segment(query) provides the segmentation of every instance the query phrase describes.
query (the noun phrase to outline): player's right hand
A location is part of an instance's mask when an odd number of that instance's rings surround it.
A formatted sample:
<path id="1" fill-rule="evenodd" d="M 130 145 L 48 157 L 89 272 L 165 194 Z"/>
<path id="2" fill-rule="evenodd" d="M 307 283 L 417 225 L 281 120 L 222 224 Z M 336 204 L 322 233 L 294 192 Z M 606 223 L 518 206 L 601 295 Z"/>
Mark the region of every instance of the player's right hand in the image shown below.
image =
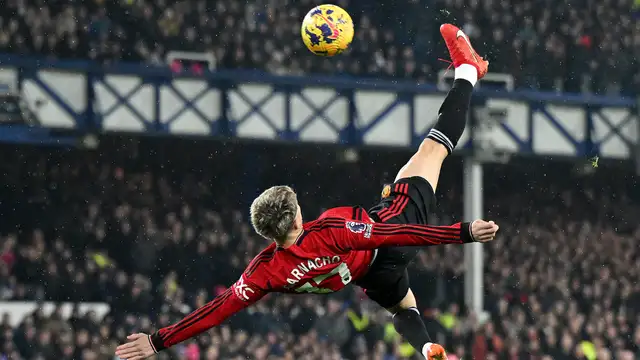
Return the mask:
<path id="1" fill-rule="evenodd" d="M 127 336 L 128 342 L 117 347 L 116 351 L 116 355 L 123 360 L 140 360 L 148 358 L 155 354 L 155 350 L 154 352 L 149 335 L 142 333 L 138 333 Z"/>
<path id="2" fill-rule="evenodd" d="M 478 242 L 488 242 L 494 240 L 494 239 L 499 228 L 499 226 L 492 221 L 487 222 L 479 219 L 474 221 L 471 225 L 471 234 L 474 240 Z"/>

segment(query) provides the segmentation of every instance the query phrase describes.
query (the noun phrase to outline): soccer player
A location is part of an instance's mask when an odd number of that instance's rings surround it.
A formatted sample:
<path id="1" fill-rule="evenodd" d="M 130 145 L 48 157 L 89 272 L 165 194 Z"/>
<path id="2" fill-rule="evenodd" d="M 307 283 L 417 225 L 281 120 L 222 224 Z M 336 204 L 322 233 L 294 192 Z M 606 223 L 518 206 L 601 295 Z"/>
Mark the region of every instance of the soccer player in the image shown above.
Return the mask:
<path id="1" fill-rule="evenodd" d="M 274 242 L 252 260 L 237 282 L 216 298 L 175 324 L 161 329 L 150 335 L 138 333 L 130 335 L 127 343 L 118 347 L 115 354 L 122 359 L 140 360 L 197 335 L 221 323 L 230 316 L 254 303 L 270 292 L 326 294 L 340 290 L 351 283 L 361 286 L 370 298 L 393 314 L 393 320 L 396 330 L 427 359 L 446 359 L 446 354 L 442 346 L 432 343 L 416 305 L 416 300 L 409 286 L 407 267 L 421 247 L 440 244 L 461 244 L 475 241 L 484 242 L 493 240 L 498 229 L 496 223 L 477 220 L 472 223 L 459 223 L 449 226 L 429 226 L 427 215 L 433 202 L 442 162 L 454 149 L 464 130 L 472 91 L 476 81 L 487 73 L 488 64 L 473 49 L 467 36 L 455 26 L 446 23 L 440 29 L 455 67 L 455 81 L 439 111 L 437 122 L 417 151 L 397 175 L 394 184 L 384 188 L 380 203 L 368 211 L 358 207 L 343 207 L 330 209 L 314 221 L 303 223 L 296 195 L 288 186 L 275 186 L 263 192 L 251 205 L 251 221 L 256 233 Z"/>

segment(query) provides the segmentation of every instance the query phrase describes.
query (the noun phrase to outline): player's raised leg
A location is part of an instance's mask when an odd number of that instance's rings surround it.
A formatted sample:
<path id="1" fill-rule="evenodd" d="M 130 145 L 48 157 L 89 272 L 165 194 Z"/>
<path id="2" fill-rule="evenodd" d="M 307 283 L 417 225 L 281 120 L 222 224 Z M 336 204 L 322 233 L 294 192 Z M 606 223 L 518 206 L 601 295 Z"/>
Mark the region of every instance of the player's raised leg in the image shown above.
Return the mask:
<path id="1" fill-rule="evenodd" d="M 394 307 L 388 310 L 393 313 L 393 321 L 394 327 L 398 333 L 402 335 L 416 350 L 421 351 L 422 355 L 427 359 L 442 360 L 447 358 L 444 348 L 438 344 L 432 343 L 427 331 L 419 310 L 418 310 L 415 297 L 410 288 L 404 299 Z"/>
<path id="2" fill-rule="evenodd" d="M 404 167 L 397 173 L 396 180 L 417 176 L 424 178 L 428 181 L 435 193 L 442 163 L 446 156 L 452 152 L 463 133 L 466 125 L 466 120 L 473 88 L 477 81 L 487 73 L 488 67 L 488 62 L 478 55 L 471 45 L 467 36 L 456 26 L 449 24 L 445 24 L 440 27 L 441 34 L 445 41 L 455 68 L 455 79 L 453 85 L 440 108 L 436 124 L 421 144 L 418 150 Z"/>
<path id="3" fill-rule="evenodd" d="M 427 180 L 431 186 L 430 193 L 431 197 L 435 193 L 443 160 L 453 151 L 464 130 L 472 92 L 475 83 L 487 73 L 488 62 L 482 59 L 475 51 L 471 45 L 467 36 L 458 28 L 449 24 L 441 25 L 440 31 L 445 41 L 455 68 L 455 79 L 452 87 L 439 110 L 438 119 L 434 127 L 409 161 L 397 174 L 396 181 L 413 177 L 419 177 Z M 444 348 L 440 345 L 432 343 L 417 307 L 416 300 L 410 288 L 401 302 L 387 310 L 394 314 L 394 325 L 397 331 L 417 350 L 421 351 L 425 359 L 435 359 L 439 360 L 447 358 Z M 430 199 L 426 198 L 430 195 L 425 194 L 421 195 L 425 200 L 421 218 L 427 219 L 423 211 L 428 211 Z M 392 210 L 384 210 L 390 214 Z M 385 215 L 381 210 L 381 218 Z"/>

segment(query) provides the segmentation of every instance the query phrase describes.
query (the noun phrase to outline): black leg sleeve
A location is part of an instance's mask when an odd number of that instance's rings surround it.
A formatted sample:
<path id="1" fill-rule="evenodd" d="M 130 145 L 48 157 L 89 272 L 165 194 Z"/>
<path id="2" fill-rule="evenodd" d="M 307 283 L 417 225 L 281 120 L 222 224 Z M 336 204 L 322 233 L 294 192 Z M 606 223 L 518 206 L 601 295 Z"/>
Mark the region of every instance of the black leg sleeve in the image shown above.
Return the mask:
<path id="1" fill-rule="evenodd" d="M 393 316 L 393 321 L 396 331 L 401 335 L 420 353 L 424 345 L 431 341 L 423 321 L 418 310 L 415 308 L 408 308 L 400 311 Z"/>
<path id="2" fill-rule="evenodd" d="M 464 79 L 456 79 L 447 96 L 441 106 L 439 111 L 438 120 L 427 136 L 429 138 L 444 145 L 450 153 L 453 151 L 462 135 L 466 125 L 467 114 L 469 109 L 473 86 L 470 82 Z"/>

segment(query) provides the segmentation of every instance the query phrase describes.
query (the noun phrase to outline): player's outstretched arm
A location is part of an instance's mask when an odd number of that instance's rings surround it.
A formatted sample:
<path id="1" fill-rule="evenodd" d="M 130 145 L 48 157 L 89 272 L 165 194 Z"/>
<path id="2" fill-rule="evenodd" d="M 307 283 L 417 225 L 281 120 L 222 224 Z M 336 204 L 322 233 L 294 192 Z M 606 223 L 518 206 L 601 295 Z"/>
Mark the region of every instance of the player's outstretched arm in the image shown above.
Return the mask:
<path id="1" fill-rule="evenodd" d="M 371 224 L 349 221 L 345 221 L 345 227 L 338 230 L 341 234 L 339 242 L 345 242 L 346 247 L 357 250 L 363 250 L 391 246 L 428 246 L 446 244 L 461 244 L 475 242 L 487 242 L 493 240 L 499 227 L 492 221 L 477 220 L 471 223 L 458 223 L 448 226 L 439 226 L 404 224 L 389 224 L 379 223 Z"/>
<path id="2" fill-rule="evenodd" d="M 229 317 L 259 300 L 265 293 L 254 287 L 249 287 L 244 283 L 244 276 L 239 281 L 212 301 L 196 310 L 177 323 L 161 329 L 150 335 L 142 333 L 132 334 L 127 337 L 128 342 L 117 347 L 116 354 L 121 360 L 139 360 L 148 358 L 163 350 L 201 333 L 221 323 Z"/>

